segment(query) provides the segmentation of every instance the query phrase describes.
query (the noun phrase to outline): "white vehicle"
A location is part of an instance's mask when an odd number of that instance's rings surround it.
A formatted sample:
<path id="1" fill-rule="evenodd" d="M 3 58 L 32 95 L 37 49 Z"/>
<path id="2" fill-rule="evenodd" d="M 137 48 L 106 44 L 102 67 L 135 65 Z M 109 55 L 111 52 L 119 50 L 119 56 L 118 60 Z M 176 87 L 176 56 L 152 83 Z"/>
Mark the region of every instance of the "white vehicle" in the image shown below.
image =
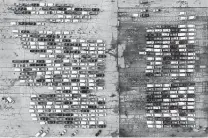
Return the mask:
<path id="1" fill-rule="evenodd" d="M 10 22 L 10 25 L 18 25 L 18 23 L 16 22 Z"/>
<path id="2" fill-rule="evenodd" d="M 10 97 L 4 97 L 6 103 L 15 103 L 15 101 Z"/>
<path id="3" fill-rule="evenodd" d="M 41 137 L 45 137 L 49 132 L 49 129 L 45 131 L 41 134 Z"/>
<path id="4" fill-rule="evenodd" d="M 195 32 L 197 30 L 193 28 L 189 28 L 188 31 L 191 32 Z"/>
<path id="5" fill-rule="evenodd" d="M 179 40 L 187 40 L 189 38 L 185 37 L 179 37 Z"/>
<path id="6" fill-rule="evenodd" d="M 160 9 L 153 9 L 153 12 L 160 12 L 162 10 Z"/>
<path id="7" fill-rule="evenodd" d="M 34 113 L 36 111 L 33 109 L 29 109 L 29 113 Z"/>
<path id="8" fill-rule="evenodd" d="M 138 17 L 140 15 L 136 13 L 135 13 L 131 15 L 133 16 L 131 17 Z"/>
<path id="9" fill-rule="evenodd" d="M 41 26 L 46 24 L 43 22 L 38 22 L 35 24 L 39 26 L 40 25 Z"/>
<path id="10" fill-rule="evenodd" d="M 70 19 L 74 18 L 73 17 L 73 15 L 65 15 L 65 18 Z"/>
<path id="11" fill-rule="evenodd" d="M 72 19 L 73 24 L 74 23 L 81 22 L 81 20 L 79 19 Z"/>
<path id="12" fill-rule="evenodd" d="M 47 109 L 51 109 L 53 107 L 50 105 L 46 105 L 46 106 Z"/>
<path id="13" fill-rule="evenodd" d="M 188 36 L 194 36 L 196 34 L 194 33 L 188 33 Z"/>
<path id="14" fill-rule="evenodd" d="M 179 16 L 186 15 L 186 12 L 181 12 L 180 11 Z"/>
<path id="15" fill-rule="evenodd" d="M 192 25 L 190 24 L 186 26 L 189 28 L 195 28 L 195 25 Z"/>
<path id="16" fill-rule="evenodd" d="M 37 121 L 39 119 L 36 117 L 32 117 L 32 118 L 33 121 Z"/>
<path id="17" fill-rule="evenodd" d="M 48 13 L 45 11 L 41 11 L 41 10 L 37 12 L 38 14 L 43 15 Z"/>
<path id="18" fill-rule="evenodd" d="M 155 29 L 155 32 L 163 32 L 163 29 Z"/>
<path id="19" fill-rule="evenodd" d="M 104 41 L 99 39 L 95 41 L 98 43 L 104 43 Z"/>
<path id="20" fill-rule="evenodd" d="M 39 6 L 42 7 L 47 6 L 46 3 L 39 3 Z"/>
<path id="21" fill-rule="evenodd" d="M 65 15 L 58 15 L 57 18 L 65 18 Z"/>
<path id="22" fill-rule="evenodd" d="M 192 20 L 196 19 L 196 16 L 195 16 L 191 15 L 193 16 L 188 16 L 189 21 L 190 20 Z"/>
<path id="23" fill-rule="evenodd" d="M 19 33 L 19 30 L 12 30 L 12 33 Z"/>
<path id="24" fill-rule="evenodd" d="M 186 33 L 178 33 L 178 36 L 186 36 Z M 180 39 L 180 38 L 179 37 L 179 39 Z"/>
<path id="25" fill-rule="evenodd" d="M 37 11 L 31 11 L 31 12 L 32 15 L 36 15 L 40 13 Z"/>
<path id="26" fill-rule="evenodd" d="M 186 28 L 188 26 L 186 25 L 178 25 L 178 28 Z"/>
<path id="27" fill-rule="evenodd" d="M 26 7 L 26 8 L 27 11 L 31 11 L 35 9 L 32 7 Z"/>
<path id="28" fill-rule="evenodd" d="M 47 102 L 47 105 L 52 105 L 54 103 L 52 102 Z"/>
<path id="29" fill-rule="evenodd" d="M 183 16 L 179 17 L 179 20 L 184 21 L 188 19 L 186 16 Z"/>
<path id="30" fill-rule="evenodd" d="M 168 29 L 163 29 L 162 32 L 170 32 L 172 30 Z"/>
<path id="31" fill-rule="evenodd" d="M 154 41 L 146 41 L 146 44 L 154 44 Z"/>
<path id="32" fill-rule="evenodd" d="M 196 38 L 194 37 L 188 37 L 189 40 L 194 40 Z"/>
<path id="33" fill-rule="evenodd" d="M 167 33 L 161 33 L 162 36 L 169 36 L 171 34 Z"/>
<path id="34" fill-rule="evenodd" d="M 45 4 L 49 7 L 55 6 L 55 4 L 53 3 L 47 3 Z"/>
<path id="35" fill-rule="evenodd" d="M 187 32 L 187 29 L 178 29 L 182 32 Z"/>
<path id="36" fill-rule="evenodd" d="M 154 29 L 147 29 L 146 32 L 154 32 Z"/>
<path id="37" fill-rule="evenodd" d="M 62 107 L 59 105 L 55 105 L 55 107 L 54 105 L 55 109 L 60 108 Z"/>
<path id="38" fill-rule="evenodd" d="M 196 42 L 193 40 L 188 40 L 188 44 L 194 44 Z"/>
<path id="39" fill-rule="evenodd" d="M 35 137 L 40 137 L 43 132 L 43 130 L 41 130 L 37 133 L 36 133 Z"/>

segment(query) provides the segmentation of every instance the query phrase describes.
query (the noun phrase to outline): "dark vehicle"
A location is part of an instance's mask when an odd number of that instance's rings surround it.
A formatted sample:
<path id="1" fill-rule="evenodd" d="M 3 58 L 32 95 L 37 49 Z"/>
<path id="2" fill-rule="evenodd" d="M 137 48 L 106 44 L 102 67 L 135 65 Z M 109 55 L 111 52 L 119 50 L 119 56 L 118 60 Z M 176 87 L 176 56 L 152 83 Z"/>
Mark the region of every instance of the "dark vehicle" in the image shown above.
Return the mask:
<path id="1" fill-rule="evenodd" d="M 73 113 L 65 113 L 64 116 L 73 116 Z M 73 120 L 73 119 L 72 118 L 72 120 Z"/>
<path id="2" fill-rule="evenodd" d="M 27 72 L 32 71 L 32 68 L 23 68 L 23 71 Z"/>
<path id="3" fill-rule="evenodd" d="M 90 93 L 90 90 L 82 90 L 79 92 L 84 93 Z"/>
<path id="4" fill-rule="evenodd" d="M 57 113 L 56 116 L 64 116 L 64 114 L 62 113 Z"/>
<path id="5" fill-rule="evenodd" d="M 72 98 L 77 98 L 81 97 L 81 94 L 72 94 Z"/>
<path id="6" fill-rule="evenodd" d="M 45 63 L 45 60 L 38 60 L 35 62 L 40 63 Z"/>
<path id="7" fill-rule="evenodd" d="M 89 125 L 89 128 L 96 128 L 96 125 Z"/>
<path id="8" fill-rule="evenodd" d="M 98 125 L 98 128 L 106 128 L 106 124 L 101 124 L 103 125 Z"/>
<path id="9" fill-rule="evenodd" d="M 70 86 L 72 84 L 69 82 L 64 82 L 63 81 L 62 86 Z"/>
<path id="10" fill-rule="evenodd" d="M 54 42 L 47 42 L 48 45 L 53 45 L 53 46 L 58 44 Z"/>
<path id="11" fill-rule="evenodd" d="M 90 59 L 87 61 L 92 62 L 97 62 L 97 59 Z"/>
<path id="12" fill-rule="evenodd" d="M 55 124 L 57 122 L 55 121 L 47 121 L 48 124 Z"/>
<path id="13" fill-rule="evenodd" d="M 61 11 L 66 11 L 68 9 L 65 7 L 58 7 L 58 10 Z"/>
<path id="14" fill-rule="evenodd" d="M 83 90 L 88 90 L 90 88 L 86 86 L 81 86 L 80 89 Z"/>
<path id="15" fill-rule="evenodd" d="M 106 75 L 102 73 L 98 73 L 100 74 L 96 74 L 96 77 L 104 77 Z"/>
<path id="16" fill-rule="evenodd" d="M 143 13 L 139 15 L 141 16 L 139 17 L 149 17 L 149 13 Z"/>
<path id="17" fill-rule="evenodd" d="M 60 58 L 61 59 L 65 57 L 65 55 L 56 55 L 56 58 Z"/>
<path id="18" fill-rule="evenodd" d="M 76 50 L 74 51 L 70 51 L 70 53 L 79 54 L 80 54 L 80 51 Z"/>
<path id="19" fill-rule="evenodd" d="M 105 101 L 98 101 L 98 104 L 101 105 L 105 104 Z"/>
<path id="20" fill-rule="evenodd" d="M 88 71 L 89 74 L 94 74 L 98 73 L 98 71 Z"/>
<path id="21" fill-rule="evenodd" d="M 21 30 L 21 33 L 30 33 L 30 31 L 28 30 Z"/>
<path id="22" fill-rule="evenodd" d="M 30 5 L 33 7 L 39 7 L 41 5 L 38 3 L 31 3 Z"/>
<path id="23" fill-rule="evenodd" d="M 71 82 L 79 82 L 81 80 L 79 79 L 71 79 Z"/>
<path id="24" fill-rule="evenodd" d="M 81 112 L 89 112 L 89 109 L 81 109 Z"/>
<path id="25" fill-rule="evenodd" d="M 44 102 L 39 102 L 36 104 L 41 105 L 46 105 L 48 103 Z"/>
<path id="26" fill-rule="evenodd" d="M 64 124 L 64 121 L 56 121 L 56 124 Z"/>
<path id="27" fill-rule="evenodd" d="M 60 101 L 55 101 L 54 103 L 58 105 L 62 104 L 64 102 Z"/>
<path id="28" fill-rule="evenodd" d="M 40 117 L 40 120 L 47 121 L 50 119 L 47 117 Z"/>
<path id="29" fill-rule="evenodd" d="M 100 11 L 100 9 L 98 8 L 92 8 L 92 11 Z"/>
<path id="30" fill-rule="evenodd" d="M 99 130 L 95 135 L 96 137 L 100 135 L 102 131 L 103 130 Z"/>
<path id="31" fill-rule="evenodd" d="M 73 121 L 64 121 L 64 124 L 73 124 Z"/>
<path id="32" fill-rule="evenodd" d="M 28 61 L 24 60 L 26 61 L 22 60 L 12 60 L 12 63 L 28 63 L 30 61 Z"/>
<path id="33" fill-rule="evenodd" d="M 80 70 L 82 68 L 80 67 L 72 67 L 73 70 Z"/>
<path id="34" fill-rule="evenodd" d="M 106 58 L 107 56 L 103 54 L 102 55 L 98 55 L 98 58 Z"/>
<path id="35" fill-rule="evenodd" d="M 63 90 L 62 93 L 71 93 L 71 90 Z"/>
<path id="36" fill-rule="evenodd" d="M 141 4 L 148 4 L 148 0 L 141 0 L 140 3 Z"/>
<path id="37" fill-rule="evenodd" d="M 39 97 L 42 98 L 47 98 L 49 96 L 46 94 L 40 94 Z"/>
<path id="38" fill-rule="evenodd" d="M 73 11 L 64 11 L 64 14 L 73 14 Z"/>
<path id="39" fill-rule="evenodd" d="M 64 63 L 63 66 L 71 66 L 73 64 L 71 63 Z"/>
<path id="40" fill-rule="evenodd" d="M 56 116 L 56 113 L 49 113 L 49 116 L 51 117 Z M 51 119 L 52 118 L 50 118 L 50 119 Z"/>
<path id="41" fill-rule="evenodd" d="M 83 58 L 90 58 L 91 56 L 87 54 L 83 55 L 80 56 Z M 81 61 L 82 61 L 82 60 L 81 59 Z"/>
<path id="42" fill-rule="evenodd" d="M 84 9 L 80 8 L 74 8 L 74 11 L 82 11 Z"/>
<path id="43" fill-rule="evenodd" d="M 75 136 L 79 131 L 77 129 L 75 132 L 71 134 L 71 137 Z"/>
<path id="44" fill-rule="evenodd" d="M 64 43 L 64 46 L 71 46 L 71 43 Z"/>
<path id="45" fill-rule="evenodd" d="M 91 11 L 93 9 L 89 8 L 83 8 L 83 11 Z"/>
<path id="46" fill-rule="evenodd" d="M 72 101 L 64 101 L 63 104 L 67 105 L 65 104 L 69 105 L 67 104 L 72 104 Z"/>
<path id="47" fill-rule="evenodd" d="M 64 128 L 73 128 L 73 125 L 64 125 Z M 64 123 L 69 121 L 66 121 L 63 123 L 67 124 L 69 123 Z"/>
<path id="48" fill-rule="evenodd" d="M 65 120 L 69 121 L 73 121 L 73 118 L 71 117 L 67 117 L 69 118 L 65 118 Z"/>
<path id="49" fill-rule="evenodd" d="M 71 42 L 71 39 L 63 39 L 62 42 Z"/>
<path id="50" fill-rule="evenodd" d="M 88 108 L 91 109 L 96 109 L 98 107 L 95 105 L 88 105 Z"/>

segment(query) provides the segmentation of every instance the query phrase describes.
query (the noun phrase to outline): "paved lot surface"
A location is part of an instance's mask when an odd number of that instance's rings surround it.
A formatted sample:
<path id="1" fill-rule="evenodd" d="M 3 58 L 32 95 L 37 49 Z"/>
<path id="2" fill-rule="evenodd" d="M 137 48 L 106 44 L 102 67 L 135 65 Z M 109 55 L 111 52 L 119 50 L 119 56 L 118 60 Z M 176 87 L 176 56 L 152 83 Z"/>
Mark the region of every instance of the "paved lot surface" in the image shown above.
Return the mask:
<path id="1" fill-rule="evenodd" d="M 114 36 L 116 40 L 117 33 L 115 27 L 117 23 L 116 17 L 117 3 L 109 0 L 64 0 L 49 0 L 43 2 L 64 3 L 71 3 L 81 7 L 97 7 L 101 9 L 101 13 L 97 16 L 93 17 L 93 19 L 88 21 L 83 22 L 74 24 L 68 23 L 56 24 L 52 24 L 46 23 L 46 26 L 40 27 L 24 27 L 10 26 L 10 21 L 43 21 L 48 17 L 45 15 L 41 16 L 37 15 L 31 17 L 27 16 L 19 15 L 15 15 L 10 11 L 6 9 L 11 6 L 15 3 L 23 3 L 26 1 L 6 0 L 1 0 L 0 9 L 0 33 L 1 31 L 0 40 L 0 82 L 1 96 L 10 96 L 16 101 L 15 104 L 6 105 L 2 101 L 0 104 L 0 136 L 23 137 L 33 136 L 43 127 L 45 130 L 50 127 L 50 131 L 47 136 L 53 137 L 58 136 L 60 132 L 64 129 L 63 125 L 45 125 L 41 126 L 38 122 L 32 120 L 30 115 L 28 111 L 29 107 L 30 98 L 30 94 L 53 93 L 45 87 L 31 87 L 21 86 L 17 79 L 19 74 L 13 71 L 11 60 L 16 59 L 40 59 L 38 54 L 32 54 L 27 50 L 23 49 L 20 44 L 20 40 L 12 37 L 11 31 L 14 29 L 45 30 L 61 30 L 74 31 L 74 38 L 97 39 L 102 39 L 106 41 L 107 45 L 107 49 L 111 48 L 111 40 Z M 116 111 L 118 104 L 118 96 L 116 89 L 118 75 L 116 67 L 116 61 L 114 56 L 107 55 L 106 70 L 106 74 L 105 79 L 106 83 L 105 90 L 97 92 L 95 93 L 100 96 L 106 97 L 107 103 L 107 116 L 102 119 L 107 120 L 107 128 L 103 129 L 101 136 L 111 136 L 111 132 L 112 133 L 118 130 L 118 115 Z M 87 136 L 94 136 L 98 129 L 80 129 L 77 135 L 78 137 Z M 68 129 L 68 130 L 65 136 L 70 136 L 76 129 Z M 113 94 L 117 95 L 114 97 L 109 97 Z"/>

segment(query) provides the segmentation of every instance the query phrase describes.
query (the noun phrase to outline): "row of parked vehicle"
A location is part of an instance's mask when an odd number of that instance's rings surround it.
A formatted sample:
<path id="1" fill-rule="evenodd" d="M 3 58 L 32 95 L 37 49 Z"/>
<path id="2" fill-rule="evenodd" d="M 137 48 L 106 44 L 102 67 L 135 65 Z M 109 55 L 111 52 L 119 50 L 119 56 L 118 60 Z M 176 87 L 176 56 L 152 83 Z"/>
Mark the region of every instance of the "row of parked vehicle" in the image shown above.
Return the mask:
<path id="1" fill-rule="evenodd" d="M 147 38 L 146 45 L 147 43 L 146 50 L 147 59 L 146 76 L 163 77 L 161 76 L 170 77 L 187 77 L 191 75 L 195 70 L 195 62 L 196 58 L 195 49 L 195 25 L 159 25 L 154 27 L 150 28 L 147 29 L 146 40 Z M 163 35 L 166 34 L 170 34 L 173 32 L 171 31 L 176 31 L 177 36 L 171 37 L 168 35 Z M 168 38 L 169 39 L 164 39 L 164 38 Z M 174 38 L 173 40 L 170 38 Z"/>
<path id="2" fill-rule="evenodd" d="M 44 26 L 45 24 L 45 22 L 41 22 L 29 21 L 17 21 L 15 22 L 10 22 L 10 25 L 14 26 L 19 25 L 21 25 L 28 26 L 26 25 L 31 26 L 36 26 L 34 25 L 40 26 Z"/>
<path id="3" fill-rule="evenodd" d="M 46 3 L 40 3 L 26 4 L 27 3 L 23 4 L 15 5 L 15 7 L 13 9 L 14 13 L 17 14 L 28 14 L 37 15 L 54 14 L 59 14 L 76 15 L 97 15 L 100 11 L 100 9 L 98 8 L 79 7 L 77 7 L 73 6 L 75 5 L 64 4 Z M 34 6 L 35 5 L 37 6 Z"/>
<path id="4" fill-rule="evenodd" d="M 146 41 L 147 46 L 146 49 L 146 56 L 147 64 L 145 72 L 147 77 L 158 77 L 179 78 L 187 78 L 191 76 L 195 71 L 195 64 L 196 56 L 195 49 L 196 43 L 195 39 L 196 33 L 195 25 L 191 24 L 185 25 L 158 25 L 153 27 L 147 28 Z M 186 82 L 182 83 L 179 79 L 178 83 L 167 83 L 147 84 L 146 91 L 147 95 L 146 96 L 147 100 L 146 107 L 147 124 L 149 128 L 161 128 L 167 125 L 171 127 L 182 126 L 184 122 L 180 122 L 184 120 L 188 121 L 187 124 L 195 124 L 194 112 L 195 110 L 195 83 L 191 82 Z M 170 121 L 174 121 L 177 120 L 181 120 L 176 123 Z M 156 119 L 160 118 L 160 120 Z"/>

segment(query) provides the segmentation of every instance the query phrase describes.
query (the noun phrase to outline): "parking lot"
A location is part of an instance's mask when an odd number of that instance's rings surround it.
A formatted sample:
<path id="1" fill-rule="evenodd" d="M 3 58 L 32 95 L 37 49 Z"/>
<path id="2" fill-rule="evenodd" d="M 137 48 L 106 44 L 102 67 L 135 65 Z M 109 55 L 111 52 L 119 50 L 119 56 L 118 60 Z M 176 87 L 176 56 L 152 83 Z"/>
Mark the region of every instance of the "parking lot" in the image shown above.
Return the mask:
<path id="1" fill-rule="evenodd" d="M 198 68 L 203 68 L 202 63 L 205 65 L 207 62 L 206 58 L 202 58 L 198 52 L 204 53 L 206 42 L 206 33 L 203 33 L 201 28 L 206 24 L 206 8 L 166 8 L 157 6 L 153 7 L 155 3 L 150 3 L 150 5 L 146 6 L 141 5 L 133 8 L 125 7 L 120 6 L 118 14 L 118 18 L 120 21 L 120 27 L 118 40 L 120 40 L 121 45 L 120 50 L 124 52 L 123 57 L 124 61 L 121 60 L 121 65 L 125 64 L 125 68 L 120 72 L 120 81 L 123 86 L 121 89 L 122 94 L 120 95 L 121 105 L 120 109 L 122 112 L 120 117 L 121 121 L 120 134 L 124 136 L 181 136 L 181 131 L 185 132 L 186 130 L 181 130 L 173 128 L 164 128 L 157 129 L 151 128 L 147 129 L 147 127 L 155 127 L 149 124 L 153 123 L 149 116 L 149 112 L 151 103 L 149 103 L 149 96 L 145 97 L 148 98 L 144 101 L 143 108 L 149 108 L 147 113 L 140 111 L 136 113 L 141 115 L 132 117 L 132 112 L 139 110 L 139 106 L 135 108 L 131 103 L 135 100 L 130 98 L 126 99 L 123 97 L 129 97 L 132 93 L 132 91 L 135 91 L 136 95 L 131 97 L 136 97 L 137 94 L 144 94 L 151 95 L 148 88 L 145 88 L 145 83 L 148 85 L 155 84 L 159 86 L 158 82 L 159 83 L 173 82 L 178 78 L 172 79 L 171 75 L 165 75 L 166 73 L 162 71 L 162 80 L 156 72 L 160 72 L 159 63 L 159 58 L 154 60 L 151 58 L 159 56 L 156 51 L 159 50 L 155 47 L 150 47 L 158 45 L 166 46 L 170 44 L 151 44 L 150 40 L 154 41 L 158 41 L 160 38 L 155 39 L 147 38 L 152 29 L 159 28 L 165 25 L 169 26 L 180 25 L 187 25 L 194 24 L 196 28 L 193 30 L 196 30 L 194 38 L 197 46 L 195 47 L 196 51 L 195 65 L 193 75 L 184 79 L 187 81 L 196 82 L 195 91 L 195 101 L 191 104 L 195 103 L 195 117 L 191 120 L 195 120 L 196 126 L 191 126 L 195 128 L 193 133 L 189 131 L 191 133 L 183 135 L 192 136 L 199 136 L 206 135 L 203 129 L 207 128 L 206 114 L 204 110 L 206 110 L 200 106 L 205 102 L 202 97 L 202 89 L 200 85 L 205 79 L 202 74 L 206 75 L 205 70 Z M 131 120 L 136 118 L 142 122 L 147 121 L 147 125 L 150 125 L 140 129 L 133 127 L 140 124 Z M 196 20 L 188 21 L 189 16 L 193 16 L 191 15 L 196 15 Z M 161 88 L 153 88 L 155 94 Z M 186 12 L 187 14 L 183 17 L 179 12 Z M 149 70 L 153 70 L 154 77 L 150 77 L 151 71 Z M 162 62 L 162 70 L 167 67 Z M 149 74 L 149 78 L 144 76 L 145 72 Z M 159 119 L 155 125 L 159 128 Z M 156 48 L 157 50 L 151 52 L 151 48 Z M 126 45 L 126 48 L 124 50 L 122 45 Z M 158 95 L 152 99 L 157 100 Z M 155 9 L 160 9 L 160 11 L 155 12 Z M 154 33 L 156 33 L 160 30 L 155 30 Z M 174 68 L 170 73 L 174 73 Z M 141 116 L 145 116 L 142 121 Z M 167 124 L 167 120 L 162 122 Z M 155 35 L 151 37 L 159 37 Z M 156 52 L 155 54 L 151 54 L 152 52 Z M 159 42 L 165 41 L 164 39 Z M 146 39 L 146 42 L 142 41 Z M 150 66 L 156 66 L 152 68 Z M 175 115 L 171 115 L 172 118 Z M 191 50 L 189 47 L 188 51 Z M 203 73 L 198 73 L 202 71 Z M 188 60 L 191 62 L 191 59 Z M 200 35 L 205 34 L 202 36 Z M 144 133 L 137 133 L 142 132 Z"/>
<path id="2" fill-rule="evenodd" d="M 103 81 L 105 81 L 105 86 L 94 87 L 92 82 L 91 92 L 102 99 L 105 98 L 105 109 L 95 109 L 103 112 L 97 121 L 104 121 L 106 128 L 72 128 L 64 128 L 64 124 L 50 124 L 55 122 L 53 121 L 45 123 L 44 118 L 41 118 L 43 125 L 40 125 L 40 117 L 36 117 L 43 112 L 45 112 L 44 105 L 40 105 L 36 107 L 36 100 L 41 100 L 39 95 L 45 96 L 50 95 L 61 100 L 65 97 L 56 97 L 61 94 L 54 95 L 56 91 L 66 91 L 71 88 L 64 86 L 54 86 L 58 84 L 51 84 L 50 79 L 53 75 L 47 74 L 47 86 L 43 84 L 41 79 L 39 78 L 37 83 L 33 82 L 31 77 L 29 83 L 24 82 L 25 78 L 22 69 L 32 65 L 33 72 L 39 68 L 52 68 L 56 66 L 56 68 L 65 65 L 65 73 L 70 73 L 66 71 L 68 65 L 66 64 L 70 61 L 65 60 L 64 63 L 53 63 L 56 59 L 54 55 L 63 55 L 64 50 L 60 45 L 58 49 L 52 46 L 48 47 L 44 46 L 44 39 L 37 40 L 43 42 L 37 43 L 32 42 L 28 43 L 28 41 L 36 41 L 36 39 L 31 40 L 26 37 L 17 36 L 21 33 L 15 30 L 30 30 L 30 32 L 37 33 L 41 35 L 48 35 L 64 33 L 68 37 L 63 41 L 74 40 L 81 42 L 89 40 L 101 40 L 105 42 L 101 42 L 104 51 L 110 49 L 112 36 L 116 36 L 115 27 L 117 22 L 116 22 L 114 5 L 109 1 L 101 2 L 92 0 L 79 2 L 71 1 L 62 1 L 64 3 L 69 4 L 73 4 L 79 7 L 99 8 L 101 10 L 98 15 L 86 16 L 82 18 L 91 18 L 82 20 L 77 19 L 73 22 L 70 18 L 70 16 L 58 16 L 59 13 L 55 15 L 47 15 L 46 12 L 38 13 L 34 11 L 32 16 L 22 13 L 19 15 L 15 15 L 13 11 L 6 9 L 10 7 L 14 8 L 13 4 L 19 2 L 11 1 L 6 1 L 7 7 L 4 5 L 1 17 L 4 21 L 2 24 L 2 33 L 1 54 L 2 58 L 1 63 L 1 73 L 2 71 L 1 81 L 2 97 L 11 97 L 16 103 L 5 104 L 2 100 L 1 123 L 6 125 L 1 125 L 1 136 L 35 136 L 42 128 L 45 133 L 49 130 L 48 136 L 60 136 L 60 133 L 64 133 L 64 136 L 69 136 L 77 130 L 76 136 L 95 136 L 99 129 L 103 131 L 98 135 L 105 136 L 109 136 L 118 129 L 118 115 L 115 111 L 117 104 L 117 96 L 114 97 L 110 97 L 112 94 L 117 95 L 116 90 L 117 75 L 116 70 L 116 60 L 107 53 L 102 53 L 107 55 L 104 62 L 105 66 Z M 73 83 L 73 95 L 79 92 L 79 87 L 85 87 L 86 75 L 80 76 L 84 86 L 77 86 L 77 83 Z M 61 107 L 61 105 L 54 106 L 53 109 L 49 104 L 47 111 L 57 112 L 63 112 L 63 108 L 68 108 L 68 105 Z M 68 77 L 77 77 L 76 74 L 73 76 L 69 76 L 70 74 L 63 76 L 56 74 L 56 80 L 61 77 L 63 77 L 65 82 L 61 85 L 68 85 L 69 81 Z M 12 64 L 12 60 L 29 60 L 29 63 L 16 63 Z M 81 71 L 86 70 L 87 65 L 83 63 Z M 61 1 L 47 1 L 46 3 L 61 3 Z M 59 20 L 55 22 L 50 22 L 50 18 Z M 78 122 L 77 127 L 87 121 Z M 77 46 L 73 46 L 75 51 L 80 49 Z M 62 22 L 63 18 L 67 18 L 69 20 Z M 35 102 L 35 105 L 30 105 L 30 102 Z M 58 123 L 63 123 L 59 118 Z M 42 100 L 48 100 L 44 96 Z M 65 94 L 70 99 L 70 95 Z M 75 100 L 73 104 L 78 104 Z M 110 22 L 105 19 L 111 19 Z M 37 22 L 39 24 L 34 24 L 33 22 Z M 74 64 L 78 70 L 76 63 L 74 63 Z M 22 71 L 22 77 L 19 77 Z M 46 54 L 42 53 L 37 52 L 46 52 Z M 13 70 L 15 65 L 16 71 Z M 47 48 L 47 52 L 43 50 Z M 43 63 L 44 59 L 47 63 Z M 34 101 L 30 101 L 32 97 Z M 82 118 L 80 113 L 78 116 Z M 95 117 L 87 117 L 91 119 Z M 66 122 L 70 124 L 70 120 Z M 55 40 L 60 42 L 60 39 Z M 84 49 L 81 50 L 86 53 Z M 93 74 L 91 77 L 95 77 Z M 96 90 L 97 88 L 102 90 Z M 66 129 L 67 132 L 63 131 Z M 89 127 L 88 125 L 84 127 Z"/>

